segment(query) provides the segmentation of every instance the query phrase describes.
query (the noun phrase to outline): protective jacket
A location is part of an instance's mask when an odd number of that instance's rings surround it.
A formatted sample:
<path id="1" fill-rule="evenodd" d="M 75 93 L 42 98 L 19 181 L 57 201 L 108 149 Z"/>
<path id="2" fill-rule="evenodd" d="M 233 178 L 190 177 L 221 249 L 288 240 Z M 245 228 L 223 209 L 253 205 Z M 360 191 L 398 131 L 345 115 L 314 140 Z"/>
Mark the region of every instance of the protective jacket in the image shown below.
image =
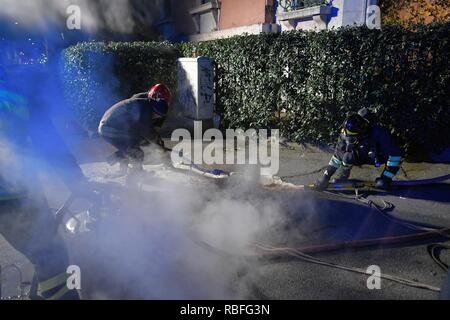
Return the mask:
<path id="1" fill-rule="evenodd" d="M 155 139 L 157 134 L 154 124 L 155 122 L 152 101 L 150 101 L 146 98 L 142 98 L 137 96 L 121 101 L 109 109 L 104 115 L 99 126 L 99 131 L 103 137 L 128 139 L 134 141 L 141 142 L 144 140 L 150 141 Z"/>

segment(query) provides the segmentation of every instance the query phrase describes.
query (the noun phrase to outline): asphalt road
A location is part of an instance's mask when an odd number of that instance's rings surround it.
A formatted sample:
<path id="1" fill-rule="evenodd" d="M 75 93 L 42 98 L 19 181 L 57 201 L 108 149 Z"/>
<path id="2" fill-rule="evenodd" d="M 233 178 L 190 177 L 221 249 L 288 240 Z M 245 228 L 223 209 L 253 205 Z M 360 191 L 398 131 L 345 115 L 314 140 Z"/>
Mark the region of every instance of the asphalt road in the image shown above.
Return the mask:
<path id="1" fill-rule="evenodd" d="M 146 171 L 152 172 L 137 185 L 120 178 L 105 178 L 106 174 L 118 169 L 103 162 L 104 156 L 112 150 L 99 142 L 72 146 L 86 175 L 101 184 L 109 186 L 116 197 L 108 212 L 118 213 L 90 233 L 77 236 L 64 234 L 73 263 L 81 266 L 83 273 L 83 297 L 87 299 L 127 298 L 155 299 L 437 299 L 439 294 L 432 291 L 414 288 L 382 279 L 380 290 L 370 290 L 367 286 L 368 276 L 306 262 L 293 257 L 269 258 L 257 255 L 249 244 L 255 241 L 274 246 L 301 247 L 360 239 L 409 234 L 413 231 L 380 215 L 377 211 L 357 202 L 334 195 L 305 191 L 278 191 L 266 190 L 255 184 L 246 168 L 238 167 L 238 171 L 247 171 L 247 175 L 238 175 L 223 184 L 192 174 L 157 165 L 163 161 L 153 152 L 149 153 Z M 444 240 L 436 238 L 426 241 L 409 243 L 388 247 L 343 250 L 313 255 L 323 260 L 365 270 L 370 266 L 377 265 L 383 274 L 393 275 L 438 287 L 442 286 L 446 275 L 427 254 L 427 244 Z M 371 193 L 366 196 L 377 202 L 384 200 L 392 203 L 396 208 L 390 213 L 405 220 L 450 228 L 450 184 L 442 184 L 437 186 L 397 190 L 390 193 Z M 321 173 L 311 173 L 326 165 L 331 155 L 317 148 L 292 145 L 281 150 L 280 175 L 285 181 L 297 184 L 313 182 Z M 0 266 L 15 264 L 22 270 L 24 282 L 31 280 L 33 267 L 0 237 Z M 439 176 L 450 173 L 450 166 L 443 164 L 406 164 L 404 166 L 407 175 L 398 179 L 416 179 Z M 54 176 L 42 176 L 51 207 L 58 208 L 70 194 Z M 354 168 L 352 178 L 367 180 L 374 179 L 379 173 L 371 167 Z M 4 295 L 14 294 L 15 274 L 12 270 L 4 273 Z M 444 252 L 442 258 L 448 263 L 450 255 Z"/>

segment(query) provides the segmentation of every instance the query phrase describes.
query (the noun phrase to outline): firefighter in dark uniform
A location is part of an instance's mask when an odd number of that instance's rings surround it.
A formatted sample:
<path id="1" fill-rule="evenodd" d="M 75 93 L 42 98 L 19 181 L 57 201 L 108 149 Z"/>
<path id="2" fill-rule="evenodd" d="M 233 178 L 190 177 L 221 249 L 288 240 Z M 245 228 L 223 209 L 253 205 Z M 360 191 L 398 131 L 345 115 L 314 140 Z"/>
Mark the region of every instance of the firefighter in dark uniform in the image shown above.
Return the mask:
<path id="1" fill-rule="evenodd" d="M 401 160 L 401 155 L 400 150 L 387 130 L 380 126 L 375 124 L 372 116 L 368 109 L 364 108 L 359 111 L 358 114 L 351 115 L 345 122 L 336 146 L 334 154 L 322 178 L 317 181 L 316 185 L 318 190 L 322 190 L 326 189 L 332 176 L 341 168 L 341 175 L 338 180 L 343 181 L 349 178 L 353 166 L 360 166 L 366 164 L 373 165 L 377 167 L 384 165 L 384 169 L 381 176 L 376 179 L 376 188 L 387 190 L 391 189 L 392 179 L 400 172 Z"/>
<path id="2" fill-rule="evenodd" d="M 77 291 L 69 290 L 66 283 L 69 276 L 66 272 L 69 265 L 68 252 L 57 232 L 58 227 L 54 215 L 48 205 L 36 172 L 53 167 L 71 191 L 80 195 L 90 189 L 90 184 L 84 176 L 76 161 L 67 148 L 51 122 L 48 107 L 44 102 L 46 93 L 40 85 L 48 78 L 38 66 L 21 66 L 21 73 L 11 77 L 7 76 L 7 70 L 0 68 L 0 234 L 17 250 L 27 257 L 35 268 L 34 282 L 38 289 L 34 298 L 54 300 L 63 299 L 80 299 Z M 41 167 L 39 158 L 49 166 Z"/>
<path id="3" fill-rule="evenodd" d="M 163 144 L 159 133 L 168 113 L 170 104 L 172 97 L 170 90 L 164 84 L 157 84 L 151 88 L 148 92 L 137 94 L 129 99 L 121 101 L 109 109 L 104 115 L 100 123 L 98 131 L 99 135 L 118 150 L 108 161 L 111 165 L 120 162 L 120 171 L 116 176 L 139 172 L 143 170 L 142 164 L 144 159 L 144 153 L 141 147 L 153 143 L 161 145 Z"/>

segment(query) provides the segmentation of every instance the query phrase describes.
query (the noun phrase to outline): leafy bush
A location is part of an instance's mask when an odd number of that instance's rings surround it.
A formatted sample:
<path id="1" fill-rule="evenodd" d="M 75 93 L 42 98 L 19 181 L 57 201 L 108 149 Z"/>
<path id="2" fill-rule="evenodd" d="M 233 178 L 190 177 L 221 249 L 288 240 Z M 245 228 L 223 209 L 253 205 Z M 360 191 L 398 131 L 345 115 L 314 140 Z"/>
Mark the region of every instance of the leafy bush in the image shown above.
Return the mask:
<path id="1" fill-rule="evenodd" d="M 199 43 L 187 43 L 180 45 L 180 49 L 187 57 L 194 53 L 211 57 L 218 63 L 218 109 L 222 110 L 226 126 L 264 128 L 275 126 L 281 130 L 283 135 L 297 141 L 333 142 L 346 115 L 363 107 L 373 108 L 381 124 L 389 128 L 407 154 L 436 151 L 450 145 L 450 101 L 448 91 L 450 87 L 450 75 L 448 64 L 450 58 L 449 37 L 450 23 L 421 26 L 413 30 L 406 30 L 398 26 L 390 26 L 376 31 L 364 27 L 344 28 L 333 31 L 309 32 L 295 31 L 286 33 L 245 36 Z"/>
<path id="2" fill-rule="evenodd" d="M 174 45 L 167 43 L 83 43 L 64 51 L 64 66 L 67 92 L 82 119 L 91 126 L 96 126 L 102 112 L 114 102 L 139 90 L 146 90 L 150 83 L 163 82 L 175 85 L 175 66 L 178 57 L 200 55 L 210 57 L 217 62 L 217 92 L 216 111 L 222 115 L 225 127 L 239 128 L 279 128 L 284 136 L 296 141 L 333 142 L 338 134 L 341 125 L 348 113 L 366 106 L 374 110 L 380 123 L 389 129 L 407 154 L 421 153 L 449 146 L 450 126 L 450 75 L 448 64 L 450 60 L 449 23 L 419 26 L 413 30 L 406 30 L 398 26 L 388 26 L 380 30 L 370 30 L 364 27 L 344 28 L 332 31 L 310 32 L 295 31 L 278 34 L 269 34 L 242 36 L 199 43 L 185 43 Z"/>

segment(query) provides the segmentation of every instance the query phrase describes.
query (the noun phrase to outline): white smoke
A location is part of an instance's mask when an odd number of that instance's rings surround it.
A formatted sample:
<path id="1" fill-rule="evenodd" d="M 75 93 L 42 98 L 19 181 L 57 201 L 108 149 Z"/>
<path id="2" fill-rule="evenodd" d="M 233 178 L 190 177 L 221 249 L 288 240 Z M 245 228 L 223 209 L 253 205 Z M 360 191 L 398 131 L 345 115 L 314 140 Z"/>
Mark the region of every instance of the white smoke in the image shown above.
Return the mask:
<path id="1" fill-rule="evenodd" d="M 253 241 L 269 241 L 287 221 L 283 201 L 258 190 L 259 185 L 240 179 L 228 186 L 216 186 L 213 181 L 193 177 L 188 174 L 170 170 L 156 170 L 156 176 L 143 179 L 143 186 L 140 191 L 132 187 L 120 187 L 120 200 L 111 203 L 112 207 L 120 209 L 121 214 L 115 218 L 108 218 L 100 224 L 100 228 L 91 233 L 67 237 L 74 264 L 80 265 L 84 276 L 83 291 L 84 298 L 93 299 L 241 299 L 250 297 L 250 285 L 244 282 L 240 276 L 241 271 L 251 269 L 251 262 L 241 258 L 253 253 L 249 246 Z M 100 162 L 92 172 L 84 170 L 92 178 L 102 180 L 101 172 L 105 167 Z M 107 186 L 106 194 L 115 194 L 114 187 Z M 145 150 L 153 157 L 156 150 Z"/>
<path id="2" fill-rule="evenodd" d="M 66 10 L 72 5 L 80 6 L 81 12 L 81 26 L 83 30 L 90 32 L 101 30 L 120 33 L 132 33 L 137 20 L 144 18 L 147 21 L 139 21 L 145 24 L 149 25 L 154 17 L 152 14 L 156 13 L 155 9 L 156 1 L 130 0 L 0 0 L 1 11 L 0 16 L 8 17 L 19 24 L 35 28 L 47 28 L 52 23 L 59 25 L 64 26 L 69 14 Z M 141 14 L 144 12 L 148 13 L 145 15 Z"/>

